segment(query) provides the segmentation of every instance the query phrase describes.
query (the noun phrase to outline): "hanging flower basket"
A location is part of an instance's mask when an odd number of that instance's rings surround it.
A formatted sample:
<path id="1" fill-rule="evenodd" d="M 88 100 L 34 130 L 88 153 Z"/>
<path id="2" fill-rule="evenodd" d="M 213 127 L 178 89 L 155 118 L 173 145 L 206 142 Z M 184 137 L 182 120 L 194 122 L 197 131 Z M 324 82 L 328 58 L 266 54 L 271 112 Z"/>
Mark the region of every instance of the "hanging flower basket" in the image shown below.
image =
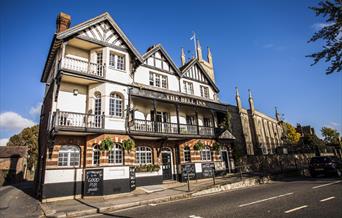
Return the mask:
<path id="1" fill-rule="evenodd" d="M 111 138 L 108 137 L 104 139 L 100 144 L 99 149 L 102 151 L 108 151 L 112 150 L 114 144 Z"/>
<path id="2" fill-rule="evenodd" d="M 200 140 L 198 141 L 194 144 L 194 150 L 198 150 L 196 151 L 201 150 L 205 147 L 205 146 L 203 142 Z"/>
<path id="3" fill-rule="evenodd" d="M 221 143 L 217 142 L 213 143 L 213 149 L 214 151 L 218 151 L 223 147 Z"/>
<path id="4" fill-rule="evenodd" d="M 123 149 L 129 152 L 133 149 L 135 148 L 135 142 L 131 139 L 127 139 L 126 141 L 125 139 L 122 143 L 122 145 Z"/>

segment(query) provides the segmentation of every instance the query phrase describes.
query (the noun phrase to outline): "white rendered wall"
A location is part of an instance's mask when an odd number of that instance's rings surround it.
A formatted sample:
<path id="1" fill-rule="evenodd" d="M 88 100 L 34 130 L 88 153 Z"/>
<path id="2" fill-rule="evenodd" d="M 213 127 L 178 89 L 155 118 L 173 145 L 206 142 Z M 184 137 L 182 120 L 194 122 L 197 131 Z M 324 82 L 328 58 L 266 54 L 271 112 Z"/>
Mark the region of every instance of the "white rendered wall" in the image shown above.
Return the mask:
<path id="1" fill-rule="evenodd" d="M 87 87 L 81 85 L 69 83 L 62 82 L 60 86 L 58 97 L 57 105 L 57 109 L 61 111 L 84 113 L 86 112 L 87 89 Z M 78 91 L 78 95 L 74 95 L 73 91 L 75 89 L 79 90 Z"/>
<path id="2" fill-rule="evenodd" d="M 162 75 L 167 76 L 168 80 L 168 90 L 175 91 L 179 92 L 179 81 L 177 76 L 166 73 L 163 72 L 156 69 L 151 69 L 144 66 L 139 66 L 134 74 L 134 82 L 142 84 L 149 86 L 149 73 L 152 72 Z"/>

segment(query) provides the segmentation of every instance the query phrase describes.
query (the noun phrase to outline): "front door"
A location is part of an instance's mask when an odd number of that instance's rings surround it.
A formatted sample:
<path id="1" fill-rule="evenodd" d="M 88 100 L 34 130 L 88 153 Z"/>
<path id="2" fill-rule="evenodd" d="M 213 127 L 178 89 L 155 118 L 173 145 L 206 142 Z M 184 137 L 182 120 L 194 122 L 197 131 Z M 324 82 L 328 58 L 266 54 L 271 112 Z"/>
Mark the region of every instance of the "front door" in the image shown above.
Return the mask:
<path id="1" fill-rule="evenodd" d="M 169 152 L 162 152 L 162 162 L 163 178 L 164 180 L 168 180 L 172 179 L 172 175 L 171 158 L 171 153 Z"/>
<path id="2" fill-rule="evenodd" d="M 225 163 L 226 171 L 230 173 L 230 168 L 229 161 L 228 152 L 226 150 L 222 150 L 221 153 L 221 157 L 223 162 Z"/>

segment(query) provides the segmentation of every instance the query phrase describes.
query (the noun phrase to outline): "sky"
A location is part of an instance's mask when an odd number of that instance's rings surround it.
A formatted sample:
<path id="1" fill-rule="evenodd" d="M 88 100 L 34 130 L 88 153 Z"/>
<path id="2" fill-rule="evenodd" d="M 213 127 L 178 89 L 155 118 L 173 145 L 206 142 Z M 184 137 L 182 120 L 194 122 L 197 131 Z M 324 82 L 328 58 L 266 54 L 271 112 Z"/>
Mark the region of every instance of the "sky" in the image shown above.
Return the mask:
<path id="1" fill-rule="evenodd" d="M 325 23 L 324 19 L 316 16 L 308 7 L 317 5 L 318 1 L 300 0 L 275 1 L 271 0 L 229 1 L 175 1 L 100 1 L 81 1 L 69 0 L 29 1 L 1 0 L 0 5 L 0 145 L 4 145 L 10 136 L 19 132 L 25 127 L 33 125 L 39 121 L 40 107 L 44 93 L 44 84 L 40 83 L 40 79 L 51 41 L 54 34 L 57 14 L 62 11 L 72 16 L 72 26 L 108 11 L 142 55 L 150 45 L 161 43 L 178 66 L 180 65 L 180 51 L 183 46 L 189 59 L 194 53 L 194 46 L 190 38 L 193 30 L 201 42 L 204 58 L 209 45 L 212 52 L 217 86 L 220 90 L 220 100 L 225 103 L 235 104 L 235 86 L 239 88 L 243 106 L 248 108 L 248 89 L 252 89 L 256 110 L 274 116 L 274 107 L 277 106 L 279 111 L 284 115 L 284 119 L 294 125 L 298 123 L 313 126 L 318 134 L 322 126 L 332 127 L 341 132 L 342 116 L 342 72 L 325 75 L 326 63 L 320 63 L 311 67 L 312 60 L 304 56 L 319 50 L 324 43 L 307 43 L 314 32 Z"/>

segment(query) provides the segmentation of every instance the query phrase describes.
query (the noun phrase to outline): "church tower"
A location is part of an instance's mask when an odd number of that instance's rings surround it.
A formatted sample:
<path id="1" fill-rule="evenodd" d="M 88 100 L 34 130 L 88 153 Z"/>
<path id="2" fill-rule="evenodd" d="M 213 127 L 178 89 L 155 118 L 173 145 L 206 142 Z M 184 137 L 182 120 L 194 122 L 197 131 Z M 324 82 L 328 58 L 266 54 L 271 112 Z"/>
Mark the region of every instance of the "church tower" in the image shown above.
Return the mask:
<path id="1" fill-rule="evenodd" d="M 248 90 L 249 94 L 249 104 L 251 113 L 254 114 L 255 110 L 253 96 L 252 98 L 252 93 L 250 89 Z"/>
<path id="2" fill-rule="evenodd" d="M 213 65 L 213 60 L 210 48 L 208 46 L 207 51 L 207 61 L 203 59 L 202 50 L 199 39 L 198 41 L 197 39 L 196 50 L 197 58 L 199 62 L 206 71 L 211 79 L 215 82 L 215 79 Z"/>

